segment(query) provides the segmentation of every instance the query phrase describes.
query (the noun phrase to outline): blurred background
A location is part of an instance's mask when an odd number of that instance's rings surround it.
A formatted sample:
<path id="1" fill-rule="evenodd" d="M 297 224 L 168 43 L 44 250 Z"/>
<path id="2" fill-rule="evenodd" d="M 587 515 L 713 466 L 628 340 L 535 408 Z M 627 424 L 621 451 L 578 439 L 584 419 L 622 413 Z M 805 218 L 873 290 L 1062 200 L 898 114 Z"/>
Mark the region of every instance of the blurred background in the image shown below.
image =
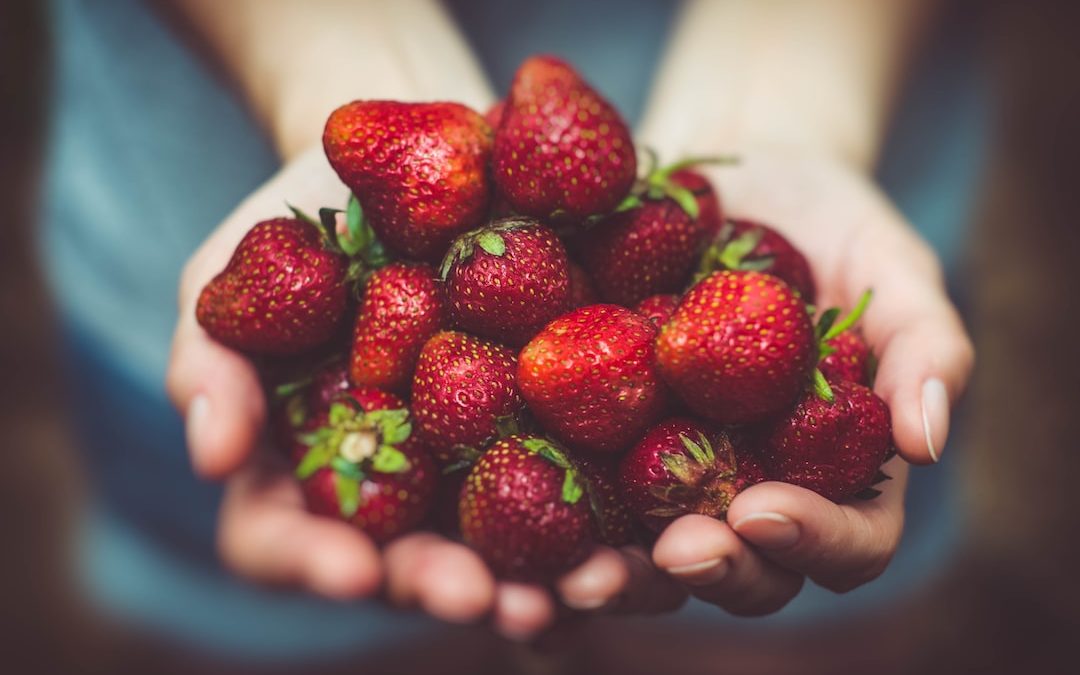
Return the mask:
<path id="1" fill-rule="evenodd" d="M 365 657 L 363 665 L 327 665 L 323 672 L 559 672 L 580 673 L 729 672 L 746 673 L 1073 672 L 1072 643 L 1080 626 L 1080 493 L 1073 477 L 1080 472 L 1080 392 L 1080 323 L 1075 296 L 1079 290 L 1080 231 L 1076 216 L 1080 153 L 1080 6 L 1072 2 L 967 2 L 959 9 L 992 92 L 991 143 L 983 166 L 963 274 L 966 312 L 978 352 L 978 369 L 964 405 L 962 495 L 966 513 L 960 552 L 930 586 L 915 589 L 899 604 L 855 621 L 824 622 L 763 632 L 726 627 L 723 635 L 602 619 L 526 647 L 503 642 L 481 629 L 454 629 L 429 640 Z M 89 490 L 69 425 L 72 405 L 57 361 L 57 322 L 37 264 L 33 231 L 48 104 L 50 38 L 45 3 L 4 0 L 0 5 L 0 204 L 5 205 L 0 234 L 0 446 L 5 454 L 0 476 L 0 518 L 6 550 L 0 558 L 0 662 L 19 666 L 10 672 L 237 672 L 237 665 L 177 647 L 136 626 L 113 625 L 83 601 L 72 566 L 76 519 Z M 267 665 L 252 672 L 278 672 Z"/>

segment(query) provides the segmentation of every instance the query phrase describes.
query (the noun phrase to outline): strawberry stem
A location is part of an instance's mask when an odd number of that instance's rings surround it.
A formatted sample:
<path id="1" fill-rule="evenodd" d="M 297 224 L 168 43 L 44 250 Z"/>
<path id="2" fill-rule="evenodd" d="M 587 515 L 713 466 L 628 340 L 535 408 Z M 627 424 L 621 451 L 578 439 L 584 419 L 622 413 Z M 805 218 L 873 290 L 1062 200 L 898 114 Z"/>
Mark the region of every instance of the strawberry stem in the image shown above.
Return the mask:
<path id="1" fill-rule="evenodd" d="M 835 399 L 832 389 L 820 369 L 815 368 L 813 372 L 813 387 L 816 394 L 823 400 L 831 404 Z"/>
<path id="2" fill-rule="evenodd" d="M 821 339 L 824 341 L 831 340 L 855 324 L 866 310 L 872 298 L 872 289 L 867 289 L 861 296 L 854 309 L 839 321 L 832 324 Z"/>

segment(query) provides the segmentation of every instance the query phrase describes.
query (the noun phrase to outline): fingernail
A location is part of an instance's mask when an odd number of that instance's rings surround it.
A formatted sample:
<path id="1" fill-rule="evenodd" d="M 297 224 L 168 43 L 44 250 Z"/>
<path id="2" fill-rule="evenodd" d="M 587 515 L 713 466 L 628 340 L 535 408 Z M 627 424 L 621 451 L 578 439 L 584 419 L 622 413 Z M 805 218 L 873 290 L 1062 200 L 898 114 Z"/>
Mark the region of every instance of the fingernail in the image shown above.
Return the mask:
<path id="1" fill-rule="evenodd" d="M 667 568 L 668 573 L 676 577 L 682 582 L 693 585 L 710 585 L 720 582 L 727 574 L 730 566 L 723 557 L 692 564 Z"/>
<path id="2" fill-rule="evenodd" d="M 610 599 L 597 597 L 591 598 L 571 598 L 564 598 L 563 601 L 568 608 L 580 611 L 596 610 L 607 605 Z"/>
<path id="3" fill-rule="evenodd" d="M 943 381 L 937 378 L 930 378 L 925 381 L 922 388 L 922 395 L 921 410 L 925 439 L 929 455 L 935 463 L 939 461 L 947 438 L 949 422 L 949 402 L 947 390 Z"/>
<path id="4" fill-rule="evenodd" d="M 193 447 L 197 446 L 204 441 L 210 415 L 210 402 L 206 394 L 198 394 L 190 401 L 186 415 L 186 433 L 189 445 Z"/>
<path id="5" fill-rule="evenodd" d="M 757 546 L 767 549 L 783 549 L 791 547 L 798 541 L 800 534 L 799 526 L 790 518 L 782 514 L 771 512 L 761 512 L 748 515 L 736 522 L 733 527 L 738 534 Z"/>

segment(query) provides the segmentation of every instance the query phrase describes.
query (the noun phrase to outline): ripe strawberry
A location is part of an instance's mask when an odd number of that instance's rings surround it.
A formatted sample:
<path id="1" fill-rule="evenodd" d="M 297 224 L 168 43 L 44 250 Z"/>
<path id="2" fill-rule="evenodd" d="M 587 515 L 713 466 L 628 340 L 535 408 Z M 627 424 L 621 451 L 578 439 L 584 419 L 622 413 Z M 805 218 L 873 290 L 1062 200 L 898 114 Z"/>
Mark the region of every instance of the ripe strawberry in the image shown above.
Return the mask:
<path id="1" fill-rule="evenodd" d="M 426 341 L 447 323 L 448 310 L 443 289 L 431 267 L 425 264 L 393 263 L 372 273 L 367 282 L 354 326 L 351 352 L 350 377 L 355 384 L 372 386 L 400 392 L 408 391 L 420 351 Z"/>
<path id="2" fill-rule="evenodd" d="M 704 175 L 693 169 L 684 167 L 671 172 L 670 179 L 674 184 L 690 191 L 696 199 L 698 208 L 698 214 L 697 219 L 701 228 L 705 231 L 707 238 L 711 239 L 719 233 L 724 221 L 719 195 L 711 183 Z"/>
<path id="3" fill-rule="evenodd" d="M 496 443 L 481 456 L 467 478 L 460 505 L 461 533 L 464 541 L 480 553 L 498 577 L 524 581 L 549 582 L 581 561 L 588 552 L 592 529 L 589 500 L 577 469 L 571 464 L 563 449 L 542 437 L 512 436 Z"/>
<path id="4" fill-rule="evenodd" d="M 702 257 L 698 272 L 705 275 L 717 270 L 756 270 L 766 272 L 782 279 L 800 294 L 805 302 L 814 303 L 816 290 L 809 264 L 803 254 L 774 229 L 756 222 L 744 220 L 732 220 L 726 223 Z"/>
<path id="5" fill-rule="evenodd" d="M 578 456 L 570 458 L 585 485 L 593 516 L 593 529 L 595 539 L 610 546 L 621 546 L 632 542 L 634 533 L 632 516 L 626 505 L 621 491 L 618 486 L 617 463 L 608 457 L 596 456 L 587 457 Z"/>
<path id="6" fill-rule="evenodd" d="M 484 114 L 484 118 L 493 130 L 497 130 L 501 123 L 505 108 L 505 100 L 500 100 L 492 104 Z"/>
<path id="7" fill-rule="evenodd" d="M 368 223 L 386 246 L 405 256 L 431 261 L 439 260 L 454 237 L 477 225 L 486 212 L 492 192 L 487 168 L 493 141 L 491 128 L 477 112 L 457 103 L 407 103 L 391 101 L 353 101 L 333 111 L 326 124 L 323 137 L 324 150 L 334 170 L 358 198 Z"/>
<path id="8" fill-rule="evenodd" d="M 868 346 L 858 331 L 849 330 L 840 333 L 825 343 L 829 347 L 834 350 L 820 360 L 818 364 L 818 368 L 829 382 L 835 382 L 844 380 L 867 386 L 871 385 L 872 355 Z"/>
<path id="9" fill-rule="evenodd" d="M 686 418 L 671 418 L 650 429 L 641 441 L 622 458 L 620 469 L 620 482 L 628 507 L 642 524 L 657 533 L 673 520 L 688 513 L 698 513 L 723 520 L 734 495 L 765 478 L 755 457 L 746 450 L 737 450 L 726 433 Z"/>
<path id="10" fill-rule="evenodd" d="M 653 342 L 657 330 L 648 321 L 628 309 L 612 305 L 593 305 L 574 310 L 551 322 L 523 349 L 519 357 L 517 383 L 531 410 L 544 428 L 571 447 L 585 451 L 616 452 L 629 446 L 662 414 L 666 406 L 667 392 L 656 370 Z"/>
<path id="11" fill-rule="evenodd" d="M 890 455 L 892 448 L 892 435 L 889 409 L 885 402 L 868 388 L 852 382 L 838 381 L 831 384 L 833 400 L 829 402 L 810 389 L 806 392 L 791 411 L 764 426 L 761 432 L 762 461 L 770 478 L 808 488 L 835 502 L 840 502 L 856 495 L 873 484 L 882 464 Z"/>
<path id="12" fill-rule="evenodd" d="M 257 223 L 242 239 L 225 268 L 202 289 L 196 308 L 197 321 L 214 339 L 231 348 L 251 353 L 278 355 L 296 354 L 331 340 L 344 318 L 348 305 L 347 277 L 348 260 L 316 225 L 297 218 L 277 218 Z"/>
<path id="13" fill-rule="evenodd" d="M 579 265 L 572 261 L 568 262 L 569 285 L 567 310 L 598 303 L 596 290 L 587 272 Z"/>
<path id="14" fill-rule="evenodd" d="M 659 370 L 667 382 L 693 411 L 711 421 L 722 424 L 740 424 L 760 421 L 789 407 L 808 383 L 817 356 L 814 330 L 804 304 L 786 284 L 776 277 L 753 271 L 724 271 L 712 274 L 690 289 L 668 322 L 661 328 L 657 341 L 656 353 Z"/>
<path id="15" fill-rule="evenodd" d="M 504 219 L 461 236 L 453 243 L 443 263 L 441 275 L 445 281 L 454 323 L 466 331 L 515 346 L 524 344 L 549 321 L 565 311 L 569 294 L 569 276 L 566 252 L 559 238 L 552 230 L 530 219 Z"/>
<path id="16" fill-rule="evenodd" d="M 317 369 L 313 375 L 299 380 L 280 384 L 273 389 L 271 420 L 271 431 L 274 441 L 291 455 L 303 455 L 307 448 L 296 439 L 297 431 L 309 426 L 311 419 L 316 412 L 326 413 L 332 400 L 350 387 L 347 362 L 343 359 L 338 359 Z"/>
<path id="17" fill-rule="evenodd" d="M 674 294 L 660 294 L 647 297 L 636 306 L 634 311 L 647 319 L 658 328 L 664 325 L 671 317 L 679 303 L 680 297 Z"/>
<path id="18" fill-rule="evenodd" d="M 425 516 L 434 494 L 436 483 L 436 467 L 413 433 L 408 409 L 379 407 L 401 403 L 393 398 L 382 400 L 375 390 L 361 390 L 347 395 L 331 404 L 323 423 L 301 438 L 309 448 L 295 469 L 309 509 L 314 513 L 342 519 L 356 526 L 380 543 L 417 526 Z"/>
<path id="19" fill-rule="evenodd" d="M 565 62 L 549 56 L 535 56 L 525 60 L 516 73 L 496 135 L 492 157 L 495 183 L 510 205 L 519 213 L 560 222 L 577 223 L 592 215 L 605 213 L 615 208 L 626 195 L 635 179 L 636 158 L 630 131 L 616 110 L 598 94 Z"/>
<path id="20" fill-rule="evenodd" d="M 439 462 L 445 466 L 475 457 L 504 430 L 512 430 L 521 419 L 524 403 L 515 384 L 516 360 L 514 352 L 503 346 L 464 333 L 448 331 L 437 333 L 424 345 L 419 358 L 412 386 L 412 408 L 419 435 Z"/>

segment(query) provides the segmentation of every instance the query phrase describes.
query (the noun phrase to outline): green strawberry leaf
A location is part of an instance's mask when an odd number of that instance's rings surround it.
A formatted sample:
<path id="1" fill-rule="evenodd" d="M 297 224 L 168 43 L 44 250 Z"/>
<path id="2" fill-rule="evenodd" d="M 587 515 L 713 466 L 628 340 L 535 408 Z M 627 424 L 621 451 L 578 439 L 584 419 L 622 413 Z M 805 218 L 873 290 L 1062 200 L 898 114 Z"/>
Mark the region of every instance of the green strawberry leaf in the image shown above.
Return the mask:
<path id="1" fill-rule="evenodd" d="M 282 384 L 275 387 L 273 391 L 275 397 L 279 399 L 284 399 L 302 391 L 308 387 L 311 383 L 313 378 L 309 376 L 295 381 Z"/>
<path id="2" fill-rule="evenodd" d="M 561 494 L 562 500 L 569 504 L 575 504 L 580 500 L 584 493 L 584 491 L 580 483 L 576 478 L 575 473 L 572 469 L 568 469 L 565 473 Z"/>
<path id="3" fill-rule="evenodd" d="M 304 480 L 308 478 L 317 471 L 329 465 L 331 461 L 336 455 L 336 448 L 335 444 L 329 443 L 320 443 L 311 447 L 298 464 L 295 470 L 295 476 L 300 480 Z"/>
<path id="4" fill-rule="evenodd" d="M 691 465 L 691 460 L 684 455 L 676 453 L 661 453 L 660 458 L 665 467 L 676 479 L 683 483 L 687 484 L 692 483 L 697 472 Z"/>
<path id="5" fill-rule="evenodd" d="M 822 340 L 825 341 L 831 340 L 851 327 L 856 323 L 865 311 L 869 304 L 872 298 L 872 289 L 867 289 L 861 296 L 855 307 L 851 312 L 838 322 L 832 324 L 828 330 L 824 332 Z"/>
<path id="6" fill-rule="evenodd" d="M 614 213 L 619 213 L 640 207 L 643 203 L 639 195 L 629 194 L 620 202 L 614 210 Z"/>
<path id="7" fill-rule="evenodd" d="M 322 232 L 326 233 L 321 222 L 308 214 L 299 208 L 294 206 L 286 201 L 286 206 L 293 214 L 297 219 L 302 220 L 315 227 Z"/>
<path id="8" fill-rule="evenodd" d="M 481 233 L 477 239 L 477 244 L 486 252 L 493 256 L 500 257 L 505 254 L 506 250 L 505 242 L 502 236 L 495 232 L 488 230 Z"/>
<path id="9" fill-rule="evenodd" d="M 303 425 L 308 416 L 307 406 L 303 396 L 294 396 L 287 401 L 285 405 L 285 415 L 291 428 L 296 429 Z"/>
<path id="10" fill-rule="evenodd" d="M 360 481 L 365 479 L 366 475 L 358 465 L 338 455 L 333 457 L 330 462 L 330 467 L 339 475 L 345 476 Z"/>
<path id="11" fill-rule="evenodd" d="M 736 165 L 740 163 L 740 157 L 732 155 L 724 155 L 720 156 L 708 156 L 688 157 L 677 161 L 654 171 L 652 175 L 656 177 L 654 180 L 665 180 L 673 174 L 681 170 L 703 165 Z"/>
<path id="12" fill-rule="evenodd" d="M 815 330 L 817 339 L 821 345 L 825 343 L 824 337 L 829 331 L 835 322 L 840 310 L 834 307 L 827 310 L 823 313 L 819 320 Z"/>
<path id="13" fill-rule="evenodd" d="M 832 404 L 835 399 L 834 395 L 830 386 L 820 369 L 815 368 L 813 374 L 813 387 L 816 394 L 823 400 Z"/>
<path id="14" fill-rule="evenodd" d="M 691 219 L 697 219 L 700 214 L 700 208 L 696 197 L 692 191 L 687 188 L 670 183 L 664 188 L 664 194 L 673 200 L 689 215 Z"/>
<path id="15" fill-rule="evenodd" d="M 521 420 L 518 415 L 512 414 L 496 417 L 496 426 L 497 438 L 501 439 L 511 436 L 520 434 L 522 430 Z"/>
<path id="16" fill-rule="evenodd" d="M 328 419 L 331 426 L 339 426 L 354 419 L 357 411 L 353 409 L 348 403 L 342 402 L 336 402 L 331 405 L 328 415 Z M 351 401 L 351 398 L 345 400 Z"/>
<path id="17" fill-rule="evenodd" d="M 569 461 L 561 449 L 557 448 L 554 444 L 546 439 L 534 437 L 525 440 L 521 443 L 532 452 L 540 455 L 560 468 L 567 469 L 571 468 Z"/>
<path id="18" fill-rule="evenodd" d="M 336 494 L 338 499 L 340 512 L 343 517 L 350 518 L 358 511 L 360 504 L 360 485 L 359 480 L 337 473 L 334 476 Z"/>
<path id="19" fill-rule="evenodd" d="M 765 233 L 762 228 L 755 227 L 732 239 L 724 246 L 719 255 L 719 261 L 723 268 L 733 270 L 748 269 L 744 266 L 752 262 L 745 259 L 759 246 Z M 767 261 L 771 264 L 772 258 Z"/>
<path id="20" fill-rule="evenodd" d="M 361 204 L 354 194 L 350 196 L 346 210 L 346 223 L 347 237 L 339 237 L 339 246 L 350 257 L 354 256 L 368 246 L 373 238 L 373 234 L 365 221 Z"/>
<path id="21" fill-rule="evenodd" d="M 392 474 L 395 473 L 402 473 L 410 469 L 411 465 L 404 453 L 392 446 L 384 444 L 380 446 L 378 450 L 371 461 L 371 466 L 372 470 L 382 473 Z"/>
<path id="22" fill-rule="evenodd" d="M 684 434 L 680 434 L 679 438 L 683 446 L 690 454 L 694 461 L 703 466 L 711 466 L 715 459 L 708 439 L 703 435 L 699 435 L 700 444 L 692 440 Z M 674 457 L 682 455 L 671 455 Z"/>

